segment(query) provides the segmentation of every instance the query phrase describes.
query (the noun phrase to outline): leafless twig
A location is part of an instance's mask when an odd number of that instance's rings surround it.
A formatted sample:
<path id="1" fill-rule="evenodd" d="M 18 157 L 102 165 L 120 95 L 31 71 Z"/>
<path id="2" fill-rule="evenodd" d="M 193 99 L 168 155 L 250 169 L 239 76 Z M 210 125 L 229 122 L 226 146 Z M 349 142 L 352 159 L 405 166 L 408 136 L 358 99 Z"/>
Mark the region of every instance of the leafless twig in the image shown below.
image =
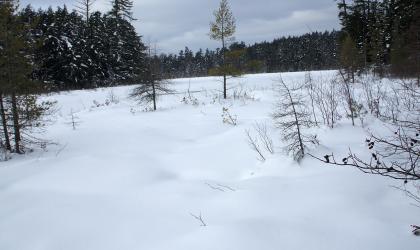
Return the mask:
<path id="1" fill-rule="evenodd" d="M 201 211 L 200 214 L 198 216 L 192 213 L 189 214 L 195 219 L 200 222 L 200 226 L 204 227 L 208 226 L 207 225 L 204 221 L 202 217 Z"/>
<path id="2" fill-rule="evenodd" d="M 217 190 L 223 192 L 224 192 L 226 191 L 219 187 L 216 187 L 208 183 L 204 183 L 212 189 Z"/>
<path id="3" fill-rule="evenodd" d="M 249 145 L 258 155 L 257 159 L 261 161 L 265 161 L 266 159 L 262 152 L 262 151 L 258 142 L 257 138 L 253 138 L 251 135 L 249 130 L 246 130 L 247 140 Z"/>

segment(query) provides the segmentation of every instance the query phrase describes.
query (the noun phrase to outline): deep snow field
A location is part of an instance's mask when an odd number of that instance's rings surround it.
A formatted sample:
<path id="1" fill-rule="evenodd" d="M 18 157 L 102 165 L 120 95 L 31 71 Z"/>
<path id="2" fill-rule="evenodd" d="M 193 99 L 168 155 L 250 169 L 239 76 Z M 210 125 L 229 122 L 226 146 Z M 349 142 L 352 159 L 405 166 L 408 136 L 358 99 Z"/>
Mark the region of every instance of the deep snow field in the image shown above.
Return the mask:
<path id="1" fill-rule="evenodd" d="M 283 145 L 270 117 L 277 97 L 272 89 L 279 74 L 246 75 L 229 81 L 229 93 L 246 91 L 249 98 L 223 100 L 219 98 L 222 85 L 218 78 L 176 79 L 172 85 L 180 94 L 160 98 L 157 112 L 145 112 L 143 107 L 127 97 L 132 87 L 119 87 L 94 90 L 65 92 L 44 98 L 57 100 L 59 109 L 54 122 L 43 136 L 58 144 L 23 156 L 14 156 L 9 162 L 0 162 L 0 250 L 295 250 L 312 249 L 325 250 L 420 250 L 420 237 L 412 236 L 410 224 L 420 224 L 420 209 L 410 204 L 410 200 L 402 193 L 391 187 L 400 183 L 376 176 L 366 175 L 353 168 L 327 166 L 307 156 L 299 165 L 281 150 Z M 365 145 L 366 131 L 359 125 L 353 128 L 348 120 L 341 120 L 337 129 L 323 128 L 316 129 L 321 145 L 311 150 L 313 154 L 321 156 L 326 153 L 345 154 L 350 146 L 356 154 L 366 155 Z M 277 152 L 262 163 L 247 142 L 245 130 L 252 129 L 254 122 L 266 123 Z M 221 117 L 223 106 L 237 118 L 238 126 L 224 124 Z M 284 73 L 282 78 L 287 82 L 303 81 L 305 73 Z M 181 102 L 188 87 L 198 102 L 194 105 Z M 79 125 L 74 131 L 68 121 L 72 110 L 78 118 Z M 333 77 L 335 71 L 313 72 L 316 77 Z M 103 105 L 110 98 L 111 92 L 120 102 Z M 367 119 L 367 126 L 372 126 L 376 121 Z M 196 219 L 200 214 L 206 226 Z"/>

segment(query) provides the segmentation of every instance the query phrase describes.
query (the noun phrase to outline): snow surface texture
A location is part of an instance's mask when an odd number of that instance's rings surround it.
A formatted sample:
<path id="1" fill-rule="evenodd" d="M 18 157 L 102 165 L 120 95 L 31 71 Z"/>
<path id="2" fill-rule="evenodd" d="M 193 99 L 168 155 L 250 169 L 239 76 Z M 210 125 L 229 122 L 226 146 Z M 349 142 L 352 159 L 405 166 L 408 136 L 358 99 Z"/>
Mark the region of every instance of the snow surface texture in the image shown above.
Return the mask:
<path id="1" fill-rule="evenodd" d="M 271 250 L 314 249 L 325 250 L 420 249 L 420 238 L 411 234 L 409 225 L 418 223 L 419 208 L 412 206 L 404 194 L 390 187 L 398 183 L 381 177 L 362 174 L 357 169 L 326 166 L 308 156 L 298 165 L 281 150 L 282 144 L 270 118 L 275 102 L 273 87 L 279 74 L 247 75 L 229 82 L 229 93 L 242 92 L 242 97 L 225 101 L 220 99 L 222 83 L 216 78 L 179 79 L 173 81 L 173 87 L 182 94 L 160 98 L 157 112 L 144 112 L 143 107 L 126 98 L 133 87 L 122 87 L 61 93 L 45 98 L 57 100 L 60 110 L 57 114 L 57 120 L 44 136 L 58 143 L 44 151 L 37 151 L 0 164 L 0 250 L 136 250 L 140 249 L 155 250 Z M 363 154 L 366 135 L 361 127 L 352 128 L 349 121 L 341 121 L 336 129 L 321 128 L 316 130 L 322 145 L 311 152 L 320 156 L 334 151 L 336 155 L 345 155 L 350 145 L 356 153 Z M 275 155 L 267 155 L 267 161 L 261 162 L 247 144 L 245 129 L 251 129 L 256 121 L 266 124 L 277 149 Z M 238 125 L 234 126 L 222 122 L 223 106 L 236 118 Z M 288 73 L 282 75 L 285 82 L 304 81 L 304 73 Z M 75 131 L 69 123 L 69 115 L 73 111 L 79 120 Z M 332 77 L 336 72 L 314 72 L 313 76 Z M 181 101 L 190 85 L 191 96 L 187 104 Z M 109 103 L 111 93 L 118 101 Z"/>

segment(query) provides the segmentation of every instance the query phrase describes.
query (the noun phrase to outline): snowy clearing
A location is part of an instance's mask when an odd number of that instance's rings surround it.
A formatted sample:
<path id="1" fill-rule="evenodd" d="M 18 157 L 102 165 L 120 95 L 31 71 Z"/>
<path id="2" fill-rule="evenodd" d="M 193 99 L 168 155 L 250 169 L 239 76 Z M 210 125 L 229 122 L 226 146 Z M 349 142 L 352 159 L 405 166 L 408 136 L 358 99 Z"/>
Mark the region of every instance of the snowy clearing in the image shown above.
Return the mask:
<path id="1" fill-rule="evenodd" d="M 198 249 L 218 250 L 293 249 L 346 250 L 399 249 L 410 250 L 419 249 L 420 237 L 413 236 L 410 231 L 410 224 L 419 224 L 419 211 L 404 194 L 389 186 L 400 184 L 381 177 L 366 175 L 355 169 L 326 166 L 307 156 L 299 165 L 281 150 L 283 145 L 270 117 L 277 97 L 273 90 L 278 74 L 248 75 L 229 81 L 229 94 L 238 93 L 239 98 L 220 99 L 221 82 L 219 78 L 176 79 L 173 86 L 180 94 L 160 98 L 157 112 L 147 112 L 127 96 L 134 87 L 119 87 L 85 91 L 64 92 L 44 98 L 57 100 L 59 109 L 55 122 L 44 136 L 58 144 L 47 147 L 47 151 L 36 151 L 0 164 L 0 250 L 109 250 L 122 249 L 173 250 Z M 332 151 L 345 154 L 349 146 L 363 156 L 366 134 L 360 126 L 353 128 L 348 120 L 342 119 L 336 129 L 323 128 L 316 129 L 321 145 L 313 149 L 311 153 L 321 156 Z M 265 162 L 259 161 L 247 142 L 245 130 L 252 129 L 255 122 L 267 124 L 269 134 L 274 141 L 276 154 L 268 154 Z M 237 118 L 237 127 L 222 122 L 222 108 L 227 108 L 232 116 Z M 306 73 L 284 73 L 282 78 L 287 82 L 303 81 Z M 313 72 L 314 77 L 332 78 L 335 71 Z M 69 123 L 71 111 L 77 116 L 78 123 L 74 131 Z M 191 97 L 182 102 L 188 89 L 190 87 Z M 367 126 L 374 126 L 374 118 L 366 120 Z M 117 101 L 106 105 L 112 95 Z"/>

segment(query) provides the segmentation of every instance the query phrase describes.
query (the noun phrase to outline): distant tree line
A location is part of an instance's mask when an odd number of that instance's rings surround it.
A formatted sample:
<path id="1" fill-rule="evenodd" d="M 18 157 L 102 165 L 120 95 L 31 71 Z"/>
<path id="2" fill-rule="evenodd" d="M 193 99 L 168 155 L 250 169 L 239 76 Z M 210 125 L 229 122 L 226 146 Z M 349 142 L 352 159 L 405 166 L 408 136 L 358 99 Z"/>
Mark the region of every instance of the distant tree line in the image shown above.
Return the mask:
<path id="1" fill-rule="evenodd" d="M 311 70 L 318 70 L 337 69 L 339 66 L 339 52 L 338 39 L 341 33 L 337 31 L 326 31 L 324 32 L 314 32 L 298 36 L 283 37 L 269 42 L 256 43 L 252 45 L 247 45 L 243 42 L 236 42 L 227 47 L 226 60 L 242 73 L 283 72 Z M 168 78 L 205 76 L 218 74 L 217 69 L 222 63 L 223 53 L 223 49 L 210 50 L 206 48 L 205 52 L 202 48 L 195 53 L 187 47 L 176 54 L 163 54 L 156 56 L 160 62 L 162 74 Z"/>
<path id="2" fill-rule="evenodd" d="M 382 73 L 391 73 L 396 76 L 403 77 L 416 77 L 420 83 L 420 0 L 338 0 L 339 16 L 342 26 L 342 33 L 341 42 L 343 62 L 347 68 L 351 67 L 356 70 L 366 70 L 373 69 L 377 72 Z"/>
<path id="3" fill-rule="evenodd" d="M 134 19 L 131 12 L 132 1 L 122 0 L 111 0 L 112 8 L 107 14 L 92 10 L 91 6 L 94 0 L 82 0 L 75 10 L 68 10 L 65 5 L 56 9 L 36 10 L 28 6 L 14 13 L 26 28 L 27 39 L 32 68 L 30 77 L 49 91 L 91 88 L 124 84 L 133 84 L 138 83 L 147 78 L 149 68 L 146 64 L 150 61 L 157 62 L 159 70 L 155 72 L 163 78 L 192 77 L 214 75 L 221 75 L 220 69 L 224 59 L 231 70 L 230 75 L 250 73 L 335 69 L 338 68 L 338 43 L 339 31 L 315 32 L 299 36 L 279 38 L 271 42 L 256 43 L 252 45 L 247 45 L 243 42 L 237 42 L 226 45 L 225 49 L 207 50 L 200 49 L 196 53 L 186 47 L 177 54 L 169 54 L 153 55 L 153 60 L 148 60 L 145 46 L 131 23 Z M 17 1 L 10 0 L 3 3 L 12 2 L 17 6 Z"/>

